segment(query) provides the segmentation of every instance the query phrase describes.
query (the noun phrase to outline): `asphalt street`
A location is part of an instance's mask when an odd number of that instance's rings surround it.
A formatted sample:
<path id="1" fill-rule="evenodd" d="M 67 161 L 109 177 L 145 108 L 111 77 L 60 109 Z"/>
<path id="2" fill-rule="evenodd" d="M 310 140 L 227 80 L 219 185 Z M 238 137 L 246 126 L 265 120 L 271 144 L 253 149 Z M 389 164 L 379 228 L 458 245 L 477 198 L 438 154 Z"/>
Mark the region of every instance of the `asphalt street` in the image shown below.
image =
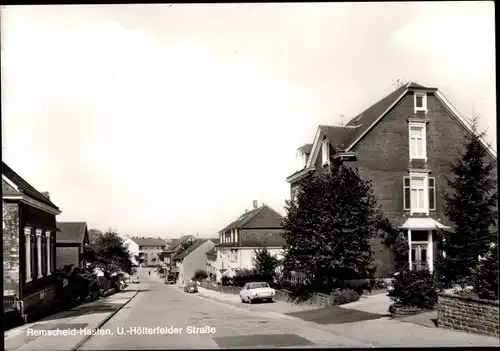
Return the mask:
<path id="1" fill-rule="evenodd" d="M 147 276 L 147 270 L 141 270 L 140 275 L 141 280 L 140 284 L 141 292 L 105 324 L 101 329 L 106 330 L 108 335 L 94 335 L 82 345 L 78 350 L 104 350 L 109 349 L 120 350 L 227 348 L 266 348 L 289 347 L 372 347 L 373 345 L 341 336 L 336 333 L 318 329 L 303 323 L 293 318 L 287 318 L 275 312 L 266 312 L 260 307 L 254 311 L 237 307 L 184 292 L 180 286 L 166 285 L 155 276 Z"/>

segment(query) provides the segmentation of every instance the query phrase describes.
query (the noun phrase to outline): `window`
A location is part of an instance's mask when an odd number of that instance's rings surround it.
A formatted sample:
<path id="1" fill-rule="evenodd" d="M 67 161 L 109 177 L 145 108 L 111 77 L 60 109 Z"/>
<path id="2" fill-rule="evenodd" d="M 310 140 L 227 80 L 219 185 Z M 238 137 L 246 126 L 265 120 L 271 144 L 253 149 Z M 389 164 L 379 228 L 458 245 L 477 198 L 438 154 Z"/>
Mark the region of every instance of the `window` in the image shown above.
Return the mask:
<path id="1" fill-rule="evenodd" d="M 52 268 L 51 265 L 51 236 L 50 238 L 51 233 L 48 231 L 47 230 L 46 235 L 47 257 L 47 275 L 50 275 L 52 271 L 51 268 Z"/>
<path id="2" fill-rule="evenodd" d="M 322 165 L 326 165 L 329 164 L 329 144 L 328 140 L 324 140 L 322 144 Z"/>
<path id="3" fill-rule="evenodd" d="M 433 178 L 428 178 L 428 186 L 429 210 L 436 210 L 436 195 L 435 178 L 431 177 Z"/>
<path id="4" fill-rule="evenodd" d="M 410 177 L 411 189 L 411 210 L 415 212 L 426 212 L 425 205 L 425 177 Z"/>
<path id="5" fill-rule="evenodd" d="M 409 125 L 409 134 L 410 138 L 409 143 L 410 155 L 410 159 L 426 159 L 426 129 L 424 123 L 413 123 Z"/>
<path id="6" fill-rule="evenodd" d="M 37 277 L 40 278 L 43 276 L 42 269 L 42 258 L 41 251 L 42 253 L 41 241 L 42 231 L 41 229 L 37 229 L 36 232 L 36 244 L 37 250 L 36 254 L 37 258 Z"/>
<path id="7" fill-rule="evenodd" d="M 31 281 L 32 277 L 31 272 L 32 272 L 31 263 L 31 228 L 27 227 L 24 229 L 25 237 L 25 250 L 26 278 L 26 282 L 27 282 Z"/>
<path id="8" fill-rule="evenodd" d="M 403 194 L 404 210 L 410 210 L 413 212 L 428 212 L 425 204 L 428 200 L 428 208 L 433 211 L 436 210 L 436 194 L 435 177 L 430 177 L 422 176 L 418 176 L 404 177 L 403 186 Z M 427 191 L 425 191 L 426 183 L 427 181 Z M 428 198 L 425 197 L 425 193 L 427 193 Z"/>
<path id="9" fill-rule="evenodd" d="M 427 112 L 427 94 L 425 93 L 415 93 L 414 97 L 414 109 L 415 113 L 419 111 Z"/>
<path id="10" fill-rule="evenodd" d="M 231 250 L 231 260 L 233 261 L 237 261 L 238 259 L 238 251 L 236 250 Z"/>

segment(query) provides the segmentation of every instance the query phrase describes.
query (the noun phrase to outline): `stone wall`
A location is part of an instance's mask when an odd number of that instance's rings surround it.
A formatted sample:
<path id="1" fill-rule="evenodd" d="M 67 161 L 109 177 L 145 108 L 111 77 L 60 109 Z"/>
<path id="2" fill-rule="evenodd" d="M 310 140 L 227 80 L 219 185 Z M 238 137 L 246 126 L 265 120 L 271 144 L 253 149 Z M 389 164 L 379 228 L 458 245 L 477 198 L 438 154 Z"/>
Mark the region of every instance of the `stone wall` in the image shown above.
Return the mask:
<path id="1" fill-rule="evenodd" d="M 19 283 L 20 279 L 20 252 L 19 247 L 20 243 L 19 238 L 19 212 L 17 203 L 10 203 L 3 201 L 3 222 L 4 226 L 3 231 L 3 272 L 4 294 L 8 296 L 15 295 L 18 297 L 20 296 L 20 287 Z"/>
<path id="2" fill-rule="evenodd" d="M 483 300 L 475 298 L 459 296 L 450 294 L 439 294 L 438 299 L 438 326 L 442 328 L 460 330 L 486 335 L 499 336 L 499 302 L 495 301 Z"/>

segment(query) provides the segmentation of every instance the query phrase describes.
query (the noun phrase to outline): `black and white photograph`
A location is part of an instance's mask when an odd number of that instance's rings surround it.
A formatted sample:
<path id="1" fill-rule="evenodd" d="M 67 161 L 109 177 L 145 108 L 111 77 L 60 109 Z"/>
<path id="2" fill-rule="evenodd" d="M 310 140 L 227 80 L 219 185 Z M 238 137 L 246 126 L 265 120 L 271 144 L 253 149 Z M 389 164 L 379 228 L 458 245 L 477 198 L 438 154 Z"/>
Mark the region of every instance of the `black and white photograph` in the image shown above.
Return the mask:
<path id="1" fill-rule="evenodd" d="M 492 1 L 407 2 L 199 3 L 40 5 L 4 5 L 0 7 L 4 343 L 5 351 L 158 350 L 319 348 L 468 347 L 499 347 L 499 305 L 495 34 L 495 9 Z"/>

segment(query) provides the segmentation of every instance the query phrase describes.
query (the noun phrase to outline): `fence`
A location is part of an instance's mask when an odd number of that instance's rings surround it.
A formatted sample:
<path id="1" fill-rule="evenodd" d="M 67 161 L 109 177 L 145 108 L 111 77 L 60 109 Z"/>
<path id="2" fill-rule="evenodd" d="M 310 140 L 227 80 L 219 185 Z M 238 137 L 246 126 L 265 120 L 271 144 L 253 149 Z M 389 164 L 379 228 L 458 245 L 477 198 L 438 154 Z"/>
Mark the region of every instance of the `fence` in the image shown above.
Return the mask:
<path id="1" fill-rule="evenodd" d="M 3 297 L 4 301 L 4 313 L 7 312 L 11 311 L 16 309 L 16 299 L 15 295 L 9 295 Z"/>

